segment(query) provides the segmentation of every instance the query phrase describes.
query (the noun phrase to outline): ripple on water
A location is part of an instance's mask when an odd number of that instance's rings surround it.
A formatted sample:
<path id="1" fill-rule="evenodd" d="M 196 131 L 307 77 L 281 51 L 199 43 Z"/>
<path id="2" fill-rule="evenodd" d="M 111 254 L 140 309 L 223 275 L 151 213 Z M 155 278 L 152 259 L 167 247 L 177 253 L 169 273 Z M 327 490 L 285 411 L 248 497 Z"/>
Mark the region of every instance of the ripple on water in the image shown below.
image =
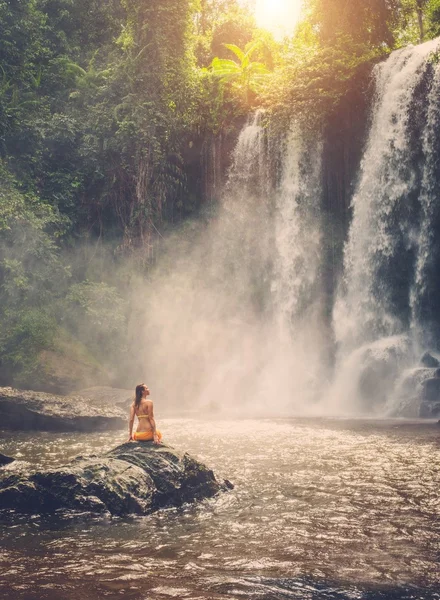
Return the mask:
<path id="1" fill-rule="evenodd" d="M 64 600 L 125 596 L 128 600 L 172 597 L 205 598 L 360 598 L 364 600 L 371 598 L 439 598 L 440 500 L 438 493 L 440 469 L 438 431 L 425 425 L 413 426 L 377 423 L 296 420 L 223 422 L 167 419 L 160 422 L 167 441 L 199 457 L 219 474 L 235 482 L 235 491 L 197 505 L 163 511 L 146 518 L 114 519 L 66 514 L 50 519 L 38 516 L 16 518 L 13 523 L 1 527 L 2 542 L 0 591 L 6 591 L 10 600 L 41 590 L 38 600 L 58 600 L 61 588 Z M 21 457 L 12 468 L 39 468 L 61 464 L 77 455 L 102 452 L 125 440 L 125 432 L 91 434 L 39 434 L 34 437 L 5 434 L 4 453 Z"/>

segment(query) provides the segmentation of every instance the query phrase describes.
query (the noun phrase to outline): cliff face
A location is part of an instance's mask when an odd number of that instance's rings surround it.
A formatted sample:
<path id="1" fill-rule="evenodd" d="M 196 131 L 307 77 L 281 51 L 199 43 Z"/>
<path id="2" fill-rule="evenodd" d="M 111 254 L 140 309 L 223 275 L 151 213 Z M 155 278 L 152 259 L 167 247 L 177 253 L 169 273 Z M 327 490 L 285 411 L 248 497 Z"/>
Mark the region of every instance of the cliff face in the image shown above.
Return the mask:
<path id="1" fill-rule="evenodd" d="M 350 226 L 351 214 L 350 204 L 358 179 L 363 150 L 367 139 L 374 88 L 372 73 L 374 65 L 369 63 L 360 68 L 350 82 L 349 88 L 337 107 L 328 117 L 323 133 L 322 190 L 322 207 L 324 223 L 324 283 L 327 296 L 327 305 L 330 313 L 333 305 L 335 289 L 343 268 L 343 250 Z"/>

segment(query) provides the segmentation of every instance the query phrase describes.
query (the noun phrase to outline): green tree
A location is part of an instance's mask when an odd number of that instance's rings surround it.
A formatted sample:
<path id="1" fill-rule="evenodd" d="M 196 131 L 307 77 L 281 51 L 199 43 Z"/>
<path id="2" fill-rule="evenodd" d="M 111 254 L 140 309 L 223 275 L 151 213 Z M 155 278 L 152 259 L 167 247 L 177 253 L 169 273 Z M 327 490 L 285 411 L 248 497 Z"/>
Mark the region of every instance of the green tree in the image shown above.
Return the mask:
<path id="1" fill-rule="evenodd" d="M 249 105 L 249 91 L 257 92 L 260 89 L 266 75 L 270 73 L 266 65 L 259 61 L 251 61 L 253 54 L 258 50 L 261 44 L 258 40 L 247 45 L 244 51 L 234 44 L 225 44 L 225 47 L 229 49 L 235 56 L 237 60 L 232 60 L 215 57 L 211 64 L 212 73 L 223 82 L 232 82 L 242 92 L 245 104 Z"/>
<path id="2" fill-rule="evenodd" d="M 400 0 L 365 0 L 361 1 L 331 0 L 310 0 L 306 5 L 308 19 L 313 25 L 323 43 L 329 45 L 342 36 L 350 37 L 356 44 L 367 44 L 370 48 L 385 45 L 391 48 L 394 43 L 394 29 L 400 8 Z"/>

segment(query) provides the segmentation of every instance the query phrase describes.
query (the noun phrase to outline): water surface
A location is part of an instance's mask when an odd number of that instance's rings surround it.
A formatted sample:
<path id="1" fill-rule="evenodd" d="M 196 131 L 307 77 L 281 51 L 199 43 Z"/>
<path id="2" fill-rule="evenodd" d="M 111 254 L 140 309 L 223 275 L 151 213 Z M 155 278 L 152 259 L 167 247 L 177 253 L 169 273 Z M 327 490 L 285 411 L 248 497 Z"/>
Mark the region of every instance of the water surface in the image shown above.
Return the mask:
<path id="1" fill-rule="evenodd" d="M 163 511 L 151 516 L 124 519 L 71 514 L 54 517 L 27 516 L 1 519 L 0 595 L 12 599 L 65 600 L 109 598 L 146 599 L 186 598 L 193 599 L 351 598 L 356 599 L 389 598 L 440 598 L 440 453 L 440 428 L 431 422 L 317 420 L 241 420 L 161 419 L 160 424 L 166 442 L 188 451 L 213 468 L 219 477 L 227 477 L 236 485 L 233 491 L 197 505 Z M 40 433 L 32 436 L 2 432 L 2 451 L 20 459 L 7 469 L 32 469 L 59 465 L 78 455 L 107 450 L 126 440 L 126 433 L 66 434 Z"/>

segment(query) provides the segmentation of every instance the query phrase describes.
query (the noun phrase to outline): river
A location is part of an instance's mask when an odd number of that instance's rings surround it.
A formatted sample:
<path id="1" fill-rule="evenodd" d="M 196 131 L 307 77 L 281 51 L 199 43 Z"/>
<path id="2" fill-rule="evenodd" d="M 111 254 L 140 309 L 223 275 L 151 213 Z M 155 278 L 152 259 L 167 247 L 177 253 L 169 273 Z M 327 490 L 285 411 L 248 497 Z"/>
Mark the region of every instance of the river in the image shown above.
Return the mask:
<path id="1" fill-rule="evenodd" d="M 193 454 L 236 485 L 233 491 L 197 505 L 158 512 L 152 516 L 123 519 L 85 515 L 62 514 L 52 517 L 3 515 L 1 522 L 0 595 L 9 599 L 68 600 L 124 597 L 131 600 L 176 598 L 201 599 L 307 599 L 440 598 L 440 452 L 440 427 L 431 421 L 306 419 L 216 420 L 166 418 L 159 421 L 166 441 Z M 60 465 L 76 455 L 104 451 L 125 440 L 127 433 L 67 434 L 32 434 L 3 432 L 2 451 L 20 459 L 7 469 L 30 469 Z"/>

